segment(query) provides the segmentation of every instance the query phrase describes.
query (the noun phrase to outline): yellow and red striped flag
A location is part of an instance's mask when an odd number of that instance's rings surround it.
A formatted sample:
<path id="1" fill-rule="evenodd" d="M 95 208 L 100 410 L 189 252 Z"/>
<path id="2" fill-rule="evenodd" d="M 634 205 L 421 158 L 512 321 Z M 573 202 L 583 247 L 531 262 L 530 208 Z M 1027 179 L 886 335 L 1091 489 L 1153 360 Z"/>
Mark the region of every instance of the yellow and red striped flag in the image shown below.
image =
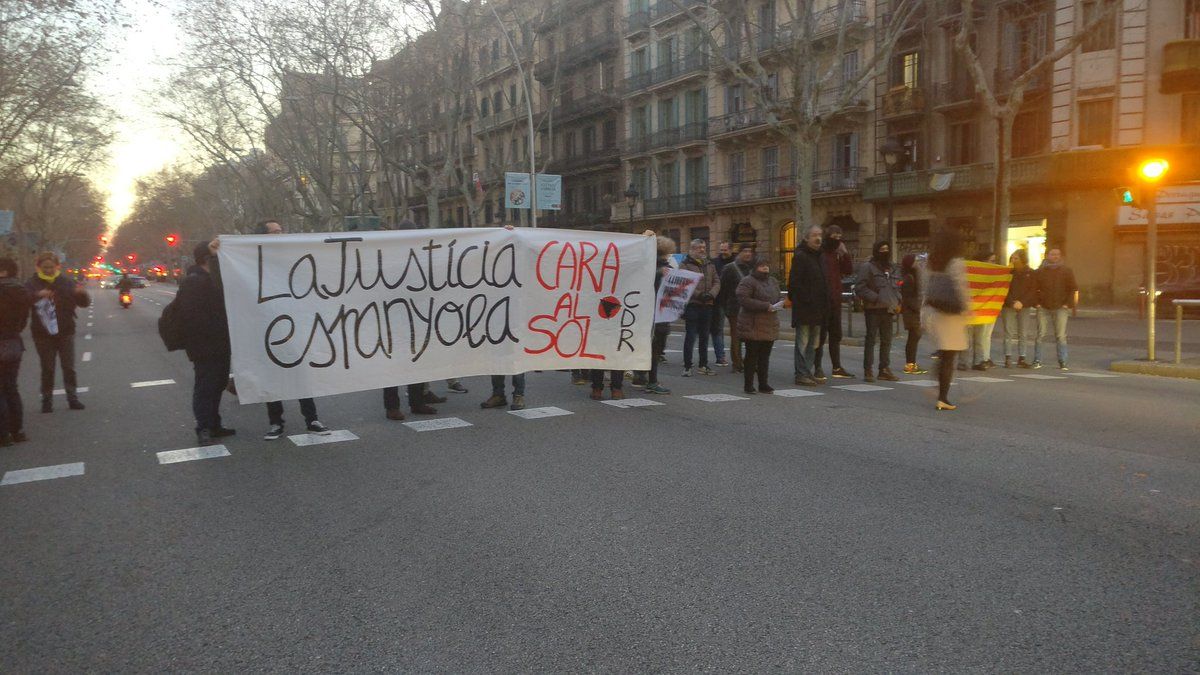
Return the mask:
<path id="1" fill-rule="evenodd" d="M 997 321 L 1011 283 L 1011 269 L 1005 265 L 973 261 L 966 261 L 966 270 L 970 296 L 970 308 L 973 316 L 967 322 L 972 325 L 983 325 Z"/>

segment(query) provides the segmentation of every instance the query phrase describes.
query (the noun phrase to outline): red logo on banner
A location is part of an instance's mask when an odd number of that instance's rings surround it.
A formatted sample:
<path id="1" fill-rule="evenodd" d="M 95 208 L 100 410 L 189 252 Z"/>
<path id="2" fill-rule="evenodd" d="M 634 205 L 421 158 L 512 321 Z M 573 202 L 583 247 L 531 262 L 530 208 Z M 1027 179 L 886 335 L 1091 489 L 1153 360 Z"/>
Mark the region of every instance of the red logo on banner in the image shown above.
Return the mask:
<path id="1" fill-rule="evenodd" d="M 618 313 L 622 306 L 620 301 L 615 296 L 608 296 L 601 299 L 598 312 L 601 318 L 607 319 L 611 319 Z"/>

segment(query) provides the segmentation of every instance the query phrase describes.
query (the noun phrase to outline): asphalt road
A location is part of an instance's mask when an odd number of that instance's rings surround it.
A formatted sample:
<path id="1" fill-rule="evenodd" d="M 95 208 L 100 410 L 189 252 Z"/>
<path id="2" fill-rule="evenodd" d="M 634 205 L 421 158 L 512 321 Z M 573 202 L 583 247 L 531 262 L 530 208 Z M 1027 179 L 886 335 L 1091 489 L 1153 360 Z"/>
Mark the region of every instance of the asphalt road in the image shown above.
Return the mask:
<path id="1" fill-rule="evenodd" d="M 439 410 L 471 426 L 423 432 L 384 418 L 379 394 L 367 392 L 318 400 L 322 422 L 357 439 L 310 446 L 260 440 L 268 422 L 262 405 L 223 404 L 226 425 L 238 428 L 225 456 L 160 465 L 157 453 L 192 447 L 189 365 L 182 354 L 163 351 L 153 325 L 170 291 L 156 287 L 135 291 L 135 306 L 123 312 L 112 291 L 99 292 L 93 317 L 84 312 L 77 347 L 86 411 L 36 412 L 36 357 L 26 355 L 22 376 L 31 442 L 0 450 L 0 572 L 0 671 L 134 671 L 610 671 L 1199 672 L 1200 664 L 1200 382 L 1136 376 L 1090 377 L 1110 355 L 1095 348 L 1079 348 L 1072 373 L 990 371 L 999 382 L 962 381 L 954 386 L 958 412 L 934 412 L 932 388 L 902 384 L 864 393 L 825 387 L 808 397 L 763 396 L 705 403 L 688 395 L 742 393 L 736 376 L 680 378 L 680 353 L 671 350 L 663 380 L 674 392 L 650 407 L 619 408 L 592 401 L 561 372 L 529 375 L 528 404 L 571 413 L 536 420 L 479 408 L 488 386 L 478 377 Z M 83 463 L 81 475 L 16 483 L 23 469 Z M 775 387 L 790 389 L 790 344 L 775 346 Z M 287 403 L 288 433 L 302 433 L 298 407 Z M 861 350 L 845 349 L 847 364 L 859 364 Z"/>

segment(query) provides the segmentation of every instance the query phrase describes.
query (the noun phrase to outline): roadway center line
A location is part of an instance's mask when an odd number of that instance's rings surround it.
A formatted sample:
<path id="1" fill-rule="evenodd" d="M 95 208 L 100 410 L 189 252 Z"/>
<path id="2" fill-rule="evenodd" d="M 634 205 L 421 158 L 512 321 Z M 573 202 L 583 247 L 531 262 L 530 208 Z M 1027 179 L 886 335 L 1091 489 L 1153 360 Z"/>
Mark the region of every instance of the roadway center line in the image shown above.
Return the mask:
<path id="1" fill-rule="evenodd" d="M 0 482 L 0 486 L 9 485 L 66 477 L 82 475 L 85 473 L 85 466 L 83 462 L 65 464 L 10 471 L 6 472 Z"/>
<path id="2" fill-rule="evenodd" d="M 219 457 L 229 456 L 230 454 L 226 446 L 222 445 L 209 446 L 183 449 L 180 450 L 157 452 L 157 459 L 160 464 L 167 464 L 198 460 Z"/>
<path id="3" fill-rule="evenodd" d="M 83 353 L 81 359 L 82 362 L 87 362 L 91 361 L 92 357 L 92 352 L 88 351 Z"/>
<path id="4" fill-rule="evenodd" d="M 165 379 L 161 380 L 157 380 L 136 382 L 131 383 L 131 388 L 136 388 L 165 385 L 175 384 L 175 380 L 171 379 Z"/>

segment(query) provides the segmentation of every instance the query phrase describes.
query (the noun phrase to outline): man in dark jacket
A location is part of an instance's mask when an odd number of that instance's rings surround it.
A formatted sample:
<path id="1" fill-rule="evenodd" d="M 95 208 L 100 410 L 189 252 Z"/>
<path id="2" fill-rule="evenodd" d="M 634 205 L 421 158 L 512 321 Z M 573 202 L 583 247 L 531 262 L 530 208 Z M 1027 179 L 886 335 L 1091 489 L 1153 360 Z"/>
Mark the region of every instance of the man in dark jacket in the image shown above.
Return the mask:
<path id="1" fill-rule="evenodd" d="M 1061 247 L 1055 246 L 1047 250 L 1047 255 L 1036 275 L 1039 299 L 1038 320 L 1038 335 L 1034 348 L 1034 359 L 1033 368 L 1041 368 L 1040 352 L 1042 340 L 1050 331 L 1052 326 L 1056 344 L 1057 357 L 1060 370 L 1067 370 L 1067 323 L 1071 310 L 1075 307 L 1078 288 L 1073 271 L 1063 263 Z"/>
<path id="2" fill-rule="evenodd" d="M 706 256 L 707 246 L 702 239 L 694 239 L 690 245 L 688 257 L 681 264 L 679 268 L 701 274 L 701 278 L 684 310 L 685 327 L 684 352 L 684 377 L 692 376 L 693 348 L 699 336 L 699 374 L 716 375 L 708 366 L 708 340 L 711 328 L 712 314 L 716 299 L 720 292 L 720 282 L 714 265 Z"/>
<path id="3" fill-rule="evenodd" d="M 902 302 L 891 258 L 890 244 L 886 241 L 879 241 L 874 245 L 872 258 L 860 266 L 856 279 L 855 293 L 863 302 L 866 327 L 864 346 L 864 380 L 868 382 L 876 381 L 873 369 L 875 343 L 879 343 L 879 379 L 890 381 L 899 381 L 890 370 L 890 351 L 893 335 L 893 317 L 901 311 Z"/>
<path id="4" fill-rule="evenodd" d="M 842 301 L 843 285 L 842 278 L 852 274 L 854 270 L 851 255 L 842 240 L 843 232 L 839 226 L 831 225 L 825 232 L 823 243 L 822 262 L 830 297 L 830 313 L 826 324 L 823 328 L 815 354 L 815 368 L 814 377 L 820 382 L 826 381 L 821 366 L 824 346 L 828 343 L 832 378 L 853 378 L 854 376 L 843 368 L 840 358 L 840 343 L 842 339 Z"/>
<path id="5" fill-rule="evenodd" d="M 1017 367 L 1028 368 L 1031 364 L 1026 360 L 1028 343 L 1034 339 L 1036 332 L 1034 325 L 1038 296 L 1036 272 L 1028 265 L 1028 252 L 1024 249 L 1017 249 L 1010 257 L 1009 261 L 1012 271 L 1012 277 L 1009 290 L 1000 315 L 1004 331 L 1004 368 L 1012 367 L 1012 356 L 1017 353 Z"/>
<path id="6" fill-rule="evenodd" d="M 213 444 L 215 439 L 234 434 L 234 430 L 222 426 L 219 411 L 220 400 L 229 379 L 231 351 L 226 311 L 223 293 L 212 273 L 216 262 L 213 245 L 201 242 L 193 251 L 195 265 L 190 268 L 177 294 L 178 311 L 186 331 L 185 351 L 193 364 L 194 378 L 192 401 L 198 445 L 204 446 Z"/>
<path id="7" fill-rule="evenodd" d="M 792 324 L 795 329 L 794 354 L 794 380 L 797 385 L 814 386 L 820 383 L 814 376 L 816 367 L 815 352 L 822 331 L 828 321 L 830 310 L 829 290 L 821 258 L 822 230 L 818 225 L 810 225 L 805 231 L 802 243 L 795 249 L 788 281 L 788 295 L 792 305 Z"/>
<path id="8" fill-rule="evenodd" d="M 730 330 L 730 348 L 732 355 L 732 365 L 734 372 L 742 372 L 743 368 L 742 341 L 737 326 L 737 318 L 740 307 L 736 297 L 736 290 L 741 281 L 753 272 L 754 246 L 744 245 L 731 263 L 724 266 L 720 274 L 720 290 L 714 312 L 723 312 L 728 319 Z"/>
<path id="9" fill-rule="evenodd" d="M 23 407 L 18 388 L 17 379 L 24 349 L 21 333 L 30 318 L 31 299 L 26 287 L 15 277 L 18 273 L 16 262 L 10 258 L 0 258 L 0 446 L 8 446 L 15 442 L 27 441 L 23 428 Z"/>
<path id="10" fill-rule="evenodd" d="M 710 335 L 716 360 L 715 365 L 720 366 L 730 366 L 725 352 L 724 331 L 724 319 L 726 314 L 723 310 L 719 295 L 711 313 Z M 729 242 L 721 242 L 718 247 L 718 254 L 712 260 L 718 279 L 721 279 L 724 268 L 736 258 L 730 254 L 731 247 Z"/>
<path id="11" fill-rule="evenodd" d="M 74 340 L 76 324 L 76 308 L 89 306 L 90 298 L 82 284 L 77 284 L 61 274 L 61 266 L 56 253 L 44 252 L 36 257 L 37 272 L 25 285 L 32 297 L 31 331 L 40 362 L 41 374 L 42 413 L 50 413 L 53 409 L 52 399 L 56 359 L 61 363 L 65 390 L 70 410 L 81 410 L 85 407 L 77 396 L 77 382 L 74 361 Z"/>

